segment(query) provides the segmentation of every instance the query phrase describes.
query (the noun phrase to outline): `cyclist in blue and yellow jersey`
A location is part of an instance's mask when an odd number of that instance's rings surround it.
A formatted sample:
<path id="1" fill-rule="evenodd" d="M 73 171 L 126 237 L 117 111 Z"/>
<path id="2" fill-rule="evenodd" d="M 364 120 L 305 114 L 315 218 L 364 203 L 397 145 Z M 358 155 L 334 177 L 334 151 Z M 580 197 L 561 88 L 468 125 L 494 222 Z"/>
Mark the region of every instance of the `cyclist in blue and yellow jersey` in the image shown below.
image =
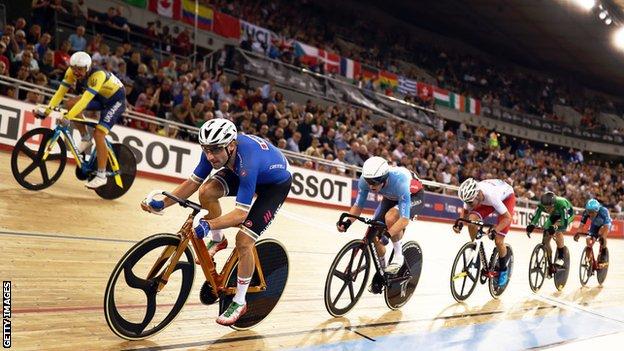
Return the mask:
<path id="1" fill-rule="evenodd" d="M 255 242 L 271 223 L 285 200 L 290 190 L 292 179 L 285 156 L 278 149 L 265 139 L 252 135 L 237 135 L 236 126 L 229 120 L 222 118 L 215 118 L 204 123 L 199 132 L 199 142 L 203 150 L 200 161 L 191 176 L 171 192 L 178 197 L 187 198 L 198 190 L 201 206 L 209 212 L 201 211 L 193 220 L 194 234 L 200 238 L 211 238 L 207 248 L 211 256 L 228 245 L 223 235 L 222 229 L 233 227 L 239 228 L 236 238 L 236 247 L 239 257 L 237 287 L 233 301 L 223 314 L 217 318 L 217 323 L 226 326 L 233 325 L 247 310 L 246 293 L 254 272 L 254 254 L 253 249 Z M 174 203 L 170 198 L 161 200 L 143 201 L 140 206 L 147 212 L 159 212 Z M 222 215 L 218 199 L 225 196 L 236 196 L 235 210 Z M 209 177 L 213 169 L 219 170 Z M 257 195 L 256 200 L 252 203 L 253 195 Z"/>
<path id="2" fill-rule="evenodd" d="M 391 274 L 396 274 L 404 263 L 401 241 L 405 229 L 411 220 L 414 219 L 423 206 L 424 189 L 421 183 L 414 173 L 403 167 L 390 167 L 385 159 L 375 156 L 364 161 L 361 176 L 358 183 L 358 194 L 356 200 L 349 213 L 356 216 L 361 214 L 369 192 L 377 193 L 383 196 L 374 214 L 374 219 L 385 223 L 393 244 L 394 254 L 392 261 L 386 266 L 385 258 L 380 263 L 385 272 Z M 380 287 L 377 283 L 380 277 L 376 275 L 368 289 L 374 293 L 380 293 Z M 380 257 L 385 257 L 385 244 L 376 239 L 375 246 Z M 337 224 L 338 232 L 345 232 L 354 220 L 350 218 L 347 225 Z"/>
<path id="3" fill-rule="evenodd" d="M 609 232 L 611 230 L 612 222 L 608 209 L 600 204 L 598 200 L 592 198 L 587 201 L 581 220 L 581 225 L 574 236 L 574 240 L 578 242 L 579 236 L 579 232 L 589 218 L 591 223 L 586 240 L 588 246 L 590 246 L 593 240 L 599 240 L 601 243 L 601 250 L 607 247 L 607 241 L 606 239 Z M 601 251 L 598 260 L 601 264 L 603 260 L 603 251 Z"/>
<path id="4" fill-rule="evenodd" d="M 50 101 L 47 110 L 38 112 L 44 119 L 56 107 L 60 104 L 70 87 L 74 87 L 82 95 L 67 102 L 69 110 L 64 117 L 70 120 L 77 117 L 85 110 L 91 110 L 100 111 L 100 119 L 93 136 L 95 140 L 97 156 L 97 175 L 85 184 L 89 188 L 94 189 L 106 184 L 106 166 L 108 157 L 105 137 L 115 123 L 119 120 L 126 107 L 125 102 L 125 90 L 121 81 L 113 73 L 99 69 L 91 69 L 91 57 L 87 53 L 80 51 L 73 54 L 70 58 L 70 64 L 58 89 Z M 77 149 L 81 153 L 92 147 L 91 136 L 87 131 L 86 126 L 81 123 L 75 123 L 82 136 L 82 141 Z"/>

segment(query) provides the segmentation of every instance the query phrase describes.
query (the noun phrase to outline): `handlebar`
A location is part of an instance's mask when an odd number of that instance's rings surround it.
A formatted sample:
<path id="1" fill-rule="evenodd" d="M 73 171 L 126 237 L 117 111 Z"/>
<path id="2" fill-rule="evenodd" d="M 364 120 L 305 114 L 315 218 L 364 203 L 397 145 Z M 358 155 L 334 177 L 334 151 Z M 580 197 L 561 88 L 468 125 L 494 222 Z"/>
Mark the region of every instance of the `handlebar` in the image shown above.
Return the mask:
<path id="1" fill-rule="evenodd" d="M 154 190 L 147 196 L 146 200 L 148 203 L 151 202 L 156 195 L 163 195 L 171 199 L 176 202 L 181 206 L 185 208 L 190 208 L 194 210 L 194 213 L 200 212 L 202 209 L 201 205 L 187 199 L 183 199 L 176 196 L 169 192 L 161 190 Z"/>
<path id="2" fill-rule="evenodd" d="M 341 225 L 345 225 L 346 219 L 349 218 L 353 218 L 366 224 L 372 227 L 384 228 L 385 230 L 386 226 L 387 225 L 383 222 L 378 220 L 352 215 L 348 213 L 342 213 L 338 222 Z"/>
<path id="3" fill-rule="evenodd" d="M 477 233 L 476 238 L 479 239 L 486 233 L 482 230 L 487 227 L 488 231 L 495 227 L 495 225 L 493 224 L 489 224 L 482 221 L 478 221 L 461 218 L 457 218 L 454 223 L 453 228 L 458 228 L 460 232 L 463 227 L 464 223 L 475 225 L 479 227 Z"/>

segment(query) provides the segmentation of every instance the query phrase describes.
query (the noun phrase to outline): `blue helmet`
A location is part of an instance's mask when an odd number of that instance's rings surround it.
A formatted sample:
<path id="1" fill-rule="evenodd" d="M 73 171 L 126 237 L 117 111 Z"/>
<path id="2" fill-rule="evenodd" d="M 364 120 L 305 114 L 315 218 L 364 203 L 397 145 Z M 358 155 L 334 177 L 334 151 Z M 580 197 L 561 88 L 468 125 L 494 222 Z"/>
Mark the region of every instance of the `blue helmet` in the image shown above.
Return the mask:
<path id="1" fill-rule="evenodd" d="M 588 200 L 585 206 L 585 209 L 588 211 L 595 211 L 597 212 L 601 206 L 601 205 L 598 200 L 597 200 L 593 198 Z"/>

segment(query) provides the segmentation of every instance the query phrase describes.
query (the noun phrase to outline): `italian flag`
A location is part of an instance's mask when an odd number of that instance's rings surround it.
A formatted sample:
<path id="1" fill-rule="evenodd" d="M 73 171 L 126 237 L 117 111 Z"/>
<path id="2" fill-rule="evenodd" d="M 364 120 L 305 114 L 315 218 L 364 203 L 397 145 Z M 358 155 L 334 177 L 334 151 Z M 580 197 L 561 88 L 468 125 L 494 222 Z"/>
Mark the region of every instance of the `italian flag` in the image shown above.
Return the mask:
<path id="1" fill-rule="evenodd" d="M 475 115 L 480 115 L 481 111 L 481 105 L 480 100 L 479 100 L 472 98 L 466 98 L 465 101 L 465 111 Z"/>
<path id="2" fill-rule="evenodd" d="M 450 97 L 450 107 L 460 111 L 465 112 L 466 110 L 465 111 L 466 98 L 463 96 L 455 93 L 451 93 L 449 97 Z"/>

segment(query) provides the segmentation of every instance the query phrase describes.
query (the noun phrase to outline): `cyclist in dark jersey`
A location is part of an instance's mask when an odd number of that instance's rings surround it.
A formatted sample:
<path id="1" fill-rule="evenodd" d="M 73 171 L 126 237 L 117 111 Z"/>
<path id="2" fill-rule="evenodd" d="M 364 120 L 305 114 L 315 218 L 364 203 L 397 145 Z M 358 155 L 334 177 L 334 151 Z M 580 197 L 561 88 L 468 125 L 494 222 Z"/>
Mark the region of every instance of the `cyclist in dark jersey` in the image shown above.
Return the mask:
<path id="1" fill-rule="evenodd" d="M 173 191 L 175 195 L 186 198 L 199 189 L 201 206 L 208 210 L 200 212 L 193 221 L 194 233 L 200 238 L 210 237 L 210 241 L 207 246 L 212 255 L 228 245 L 220 230 L 231 227 L 240 227 L 236 240 L 236 248 L 239 255 L 237 291 L 232 303 L 221 316 L 217 317 L 217 323 L 228 326 L 234 324 L 247 310 L 245 297 L 254 269 L 253 245 L 258 238 L 270 224 L 290 191 L 292 179 L 285 156 L 267 140 L 253 135 L 238 135 L 235 125 L 227 119 L 217 118 L 204 123 L 199 132 L 199 141 L 203 150 L 201 158 L 191 177 Z M 142 202 L 143 210 L 157 213 L 174 202 L 166 198 L 162 200 L 154 200 L 149 203 Z M 224 196 L 236 196 L 236 205 L 233 211 L 222 215 L 218 199 Z M 216 173 L 209 177 L 213 169 L 219 169 Z M 253 194 L 257 195 L 256 201 L 252 204 Z"/>

